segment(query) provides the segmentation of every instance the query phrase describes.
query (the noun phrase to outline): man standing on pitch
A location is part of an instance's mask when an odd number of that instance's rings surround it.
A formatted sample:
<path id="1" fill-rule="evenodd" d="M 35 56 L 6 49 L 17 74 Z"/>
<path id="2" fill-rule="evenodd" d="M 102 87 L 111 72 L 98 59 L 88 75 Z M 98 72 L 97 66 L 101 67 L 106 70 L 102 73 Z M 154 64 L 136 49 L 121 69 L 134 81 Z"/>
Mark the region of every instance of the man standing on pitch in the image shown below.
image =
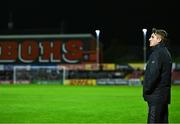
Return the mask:
<path id="1" fill-rule="evenodd" d="M 148 123 L 168 123 L 168 104 L 170 104 L 171 81 L 171 75 L 172 61 L 170 53 L 166 47 L 167 38 L 167 34 L 168 35 L 166 31 L 161 29 L 157 29 L 153 28 L 152 31 L 151 37 L 149 38 L 150 46 L 152 50 L 152 52 L 147 63 L 144 79 L 143 86 L 143 96 L 145 101 L 147 101 L 148 105 Z"/>

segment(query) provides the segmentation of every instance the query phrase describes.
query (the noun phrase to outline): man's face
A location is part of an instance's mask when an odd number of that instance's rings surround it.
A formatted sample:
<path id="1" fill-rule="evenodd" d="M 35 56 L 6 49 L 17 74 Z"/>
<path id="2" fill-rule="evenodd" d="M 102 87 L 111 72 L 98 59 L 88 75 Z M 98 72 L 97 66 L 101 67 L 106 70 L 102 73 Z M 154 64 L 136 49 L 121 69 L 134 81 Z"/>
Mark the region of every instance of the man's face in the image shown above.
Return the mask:
<path id="1" fill-rule="evenodd" d="M 149 37 L 150 47 L 151 47 L 155 46 L 161 42 L 161 36 L 157 34 L 153 33 L 152 32 L 150 39 Z"/>

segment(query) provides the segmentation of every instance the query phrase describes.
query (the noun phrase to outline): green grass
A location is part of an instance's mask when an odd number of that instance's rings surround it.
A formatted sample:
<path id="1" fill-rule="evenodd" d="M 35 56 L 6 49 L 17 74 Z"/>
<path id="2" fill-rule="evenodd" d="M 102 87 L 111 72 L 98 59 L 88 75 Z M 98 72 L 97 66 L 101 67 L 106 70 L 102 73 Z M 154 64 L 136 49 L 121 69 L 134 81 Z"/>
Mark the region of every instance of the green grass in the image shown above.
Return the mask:
<path id="1" fill-rule="evenodd" d="M 147 117 L 147 104 L 143 101 L 142 94 L 142 87 L 115 86 L 72 86 L 50 85 L 0 85 L 0 123 L 38 123 L 44 123 L 42 122 L 51 123 L 73 123 L 71 122 L 80 123 L 146 123 Z M 170 123 L 180 123 L 180 86 L 172 86 L 172 103 L 170 104 L 169 113 Z"/>

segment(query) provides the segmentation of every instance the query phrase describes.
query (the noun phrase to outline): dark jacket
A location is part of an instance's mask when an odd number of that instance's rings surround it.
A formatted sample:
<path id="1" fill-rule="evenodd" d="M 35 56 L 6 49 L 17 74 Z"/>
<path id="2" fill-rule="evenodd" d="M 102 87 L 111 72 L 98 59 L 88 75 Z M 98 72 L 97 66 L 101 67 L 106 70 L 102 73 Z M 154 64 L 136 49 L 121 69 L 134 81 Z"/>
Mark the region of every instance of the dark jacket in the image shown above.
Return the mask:
<path id="1" fill-rule="evenodd" d="M 163 43 L 161 43 L 152 48 L 152 52 L 147 63 L 144 80 L 143 85 L 143 94 L 144 100 L 150 103 L 157 103 L 161 102 L 170 104 L 171 83 L 171 75 L 172 61 L 171 56 L 168 50 Z"/>

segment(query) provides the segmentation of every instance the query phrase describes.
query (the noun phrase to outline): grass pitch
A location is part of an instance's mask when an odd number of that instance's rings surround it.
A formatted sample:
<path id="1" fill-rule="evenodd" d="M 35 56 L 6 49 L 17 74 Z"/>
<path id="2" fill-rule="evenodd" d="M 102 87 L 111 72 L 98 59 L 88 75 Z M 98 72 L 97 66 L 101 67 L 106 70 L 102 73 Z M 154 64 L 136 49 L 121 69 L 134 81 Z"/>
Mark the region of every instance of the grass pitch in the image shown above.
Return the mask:
<path id="1" fill-rule="evenodd" d="M 0 123 L 146 123 L 147 117 L 147 104 L 143 101 L 142 94 L 142 87 L 140 86 L 135 87 L 125 86 L 73 86 L 51 85 L 0 85 Z M 172 86 L 172 101 L 169 107 L 169 119 L 170 123 L 180 123 L 180 86 Z"/>

